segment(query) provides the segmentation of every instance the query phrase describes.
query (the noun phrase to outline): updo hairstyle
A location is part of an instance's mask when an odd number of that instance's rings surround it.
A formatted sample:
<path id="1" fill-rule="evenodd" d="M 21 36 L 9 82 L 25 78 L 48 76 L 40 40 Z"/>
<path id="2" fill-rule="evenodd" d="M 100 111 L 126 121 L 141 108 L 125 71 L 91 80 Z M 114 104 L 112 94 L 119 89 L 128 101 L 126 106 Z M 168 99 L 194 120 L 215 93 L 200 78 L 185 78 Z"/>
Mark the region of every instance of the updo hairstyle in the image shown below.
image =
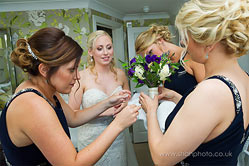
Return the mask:
<path id="1" fill-rule="evenodd" d="M 23 71 L 35 76 L 39 75 L 38 67 L 40 63 L 46 64 L 49 68 L 48 75 L 48 79 L 50 79 L 51 75 L 57 71 L 60 66 L 70 62 L 76 58 L 76 66 L 79 62 L 83 52 L 83 50 L 76 41 L 74 41 L 70 36 L 65 35 L 64 31 L 51 27 L 41 29 L 34 34 L 28 39 L 18 39 L 15 50 L 11 54 L 11 59 L 13 63 L 23 69 Z M 29 45 L 31 50 L 28 49 Z M 31 54 L 34 53 L 35 57 Z"/>
<path id="2" fill-rule="evenodd" d="M 246 54 L 249 49 L 249 0 L 191 0 L 184 4 L 177 15 L 175 23 L 179 31 L 182 38 L 182 42 L 187 46 L 188 40 L 188 34 L 198 43 L 208 46 L 216 43 L 221 42 L 225 47 L 227 54 L 234 54 L 238 57 Z"/>
<path id="3" fill-rule="evenodd" d="M 164 40 L 168 42 L 172 41 L 171 40 L 171 34 L 167 26 L 152 25 L 149 29 L 139 34 L 137 38 L 136 39 L 135 44 L 135 48 L 136 54 L 140 54 L 146 50 L 147 48 L 153 44 L 157 43 L 158 40 L 162 38 Z"/>

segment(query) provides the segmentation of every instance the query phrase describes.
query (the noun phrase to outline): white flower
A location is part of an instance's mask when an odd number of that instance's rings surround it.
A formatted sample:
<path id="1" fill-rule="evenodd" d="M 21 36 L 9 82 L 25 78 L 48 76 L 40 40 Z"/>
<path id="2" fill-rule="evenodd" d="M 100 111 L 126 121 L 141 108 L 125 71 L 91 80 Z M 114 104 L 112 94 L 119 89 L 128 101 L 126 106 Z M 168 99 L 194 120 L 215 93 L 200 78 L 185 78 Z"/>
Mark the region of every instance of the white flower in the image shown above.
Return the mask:
<path id="1" fill-rule="evenodd" d="M 137 76 L 140 80 L 144 80 L 145 78 L 143 76 L 144 70 L 142 66 L 136 66 L 135 69 L 135 76 Z"/>
<path id="2" fill-rule="evenodd" d="M 27 14 L 28 12 L 28 17 L 29 21 L 34 23 L 35 26 L 41 26 L 44 21 L 45 23 L 46 18 L 45 20 L 46 15 L 45 17 L 45 12 L 41 10 L 34 10 L 32 11 L 28 11 Z"/>
<path id="3" fill-rule="evenodd" d="M 66 25 L 64 25 L 61 23 L 59 23 L 58 28 L 65 32 L 66 35 L 70 34 L 69 33 L 70 28 Z"/>
<path id="4" fill-rule="evenodd" d="M 85 35 L 86 33 L 86 28 L 84 26 L 81 30 L 80 34 Z"/>
<path id="5" fill-rule="evenodd" d="M 159 74 L 160 78 L 161 81 L 165 81 L 167 77 L 169 77 L 171 74 L 169 70 L 169 66 L 166 64 L 165 64 Z"/>

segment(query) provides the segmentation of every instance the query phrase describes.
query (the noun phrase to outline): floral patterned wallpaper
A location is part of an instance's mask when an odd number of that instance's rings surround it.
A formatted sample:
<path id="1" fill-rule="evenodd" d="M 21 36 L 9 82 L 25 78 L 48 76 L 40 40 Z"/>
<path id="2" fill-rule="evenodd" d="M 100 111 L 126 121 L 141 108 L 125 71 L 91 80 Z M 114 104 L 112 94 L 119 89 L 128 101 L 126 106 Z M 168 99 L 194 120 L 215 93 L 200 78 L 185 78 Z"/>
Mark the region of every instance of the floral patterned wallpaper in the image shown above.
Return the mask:
<path id="1" fill-rule="evenodd" d="M 27 11 L 15 12 L 0 12 L 0 28 L 9 29 L 12 40 L 12 45 L 10 47 L 15 47 L 16 41 L 20 38 L 26 38 L 30 37 L 33 33 L 42 28 L 47 27 L 56 27 L 64 31 L 68 35 L 78 42 L 84 50 L 80 66 L 80 70 L 84 68 L 86 61 L 87 50 L 86 45 L 87 36 L 88 36 L 92 29 L 92 18 L 91 20 L 92 15 L 95 15 L 111 20 L 121 23 L 123 23 L 123 21 L 116 18 L 97 11 L 91 9 L 81 8 L 71 9 L 40 10 Z M 27 76 L 20 68 L 16 67 L 16 74 L 17 86 L 25 79 L 27 79 Z M 6 102 L 7 96 L 6 98 L 7 93 L 3 93 L 0 95 L 0 111 L 3 106 L 1 101 L 3 97 Z"/>
<path id="2" fill-rule="evenodd" d="M 26 38 L 30 37 L 33 33 L 42 28 L 47 27 L 56 27 L 64 31 L 68 35 L 78 42 L 85 51 L 84 51 L 82 59 L 87 55 L 86 46 L 86 40 L 90 30 L 89 17 L 91 16 L 87 13 L 90 13 L 88 9 L 82 9 L 70 9 L 66 10 L 62 9 L 56 10 L 36 10 L 32 11 L 12 12 L 0 12 L 0 28 L 5 29 L 9 29 L 11 38 L 12 38 L 12 46 L 8 47 L 15 47 L 16 41 L 20 38 Z M 20 68 L 16 67 L 16 77 L 17 85 L 21 83 L 27 76 Z M 1 102 L 2 100 L 6 101 L 7 98 L 6 95 L 11 95 L 6 92 L 0 95 L 0 110 L 2 109 L 4 102 Z M 81 60 L 81 69 L 85 65 L 86 60 Z"/>
<path id="3" fill-rule="evenodd" d="M 47 27 L 56 27 L 64 31 L 68 35 L 72 37 L 75 40 L 81 45 L 83 49 L 86 50 L 86 40 L 90 30 L 89 27 L 89 17 L 87 9 L 67 9 L 69 10 L 60 9 L 58 10 L 36 10 L 32 11 L 14 12 L 4 12 L 0 13 L 0 27 L 5 28 L 9 28 L 9 26 L 11 30 L 12 44 L 14 47 L 16 42 L 19 38 L 26 38 L 30 37 L 33 33 L 42 28 Z M 23 73 L 18 73 L 17 77 L 18 82 L 22 82 Z M 83 66 L 84 62 L 83 60 L 81 66 Z M 85 55 L 88 53 L 85 51 L 84 54 Z"/>
<path id="4" fill-rule="evenodd" d="M 75 9 L 70 9 L 38 10 L 29 11 L 11 12 L 0 12 L 0 28 L 9 29 L 12 40 L 12 46 L 9 47 L 15 47 L 16 41 L 20 38 L 26 38 L 30 37 L 33 33 L 42 28 L 47 27 L 56 27 L 64 31 L 68 35 L 78 42 L 84 50 L 81 62 L 80 69 L 83 69 L 85 65 L 87 52 L 86 43 L 87 37 L 93 28 L 92 27 L 92 15 L 96 15 L 122 24 L 124 25 L 124 33 L 127 33 L 126 26 L 126 22 L 109 15 L 102 13 L 92 9 L 80 8 Z M 169 24 L 169 19 L 151 19 L 149 20 L 131 20 L 133 27 L 148 26 L 153 23 L 165 25 Z M 17 67 L 16 70 L 16 84 L 19 85 L 27 76 L 22 70 Z M 127 37 L 124 44 L 125 48 L 125 56 L 127 57 L 128 52 L 127 43 Z M 2 106 L 1 102 L 2 94 L 0 96 L 0 111 Z M 6 101 L 6 95 L 5 98 Z"/>

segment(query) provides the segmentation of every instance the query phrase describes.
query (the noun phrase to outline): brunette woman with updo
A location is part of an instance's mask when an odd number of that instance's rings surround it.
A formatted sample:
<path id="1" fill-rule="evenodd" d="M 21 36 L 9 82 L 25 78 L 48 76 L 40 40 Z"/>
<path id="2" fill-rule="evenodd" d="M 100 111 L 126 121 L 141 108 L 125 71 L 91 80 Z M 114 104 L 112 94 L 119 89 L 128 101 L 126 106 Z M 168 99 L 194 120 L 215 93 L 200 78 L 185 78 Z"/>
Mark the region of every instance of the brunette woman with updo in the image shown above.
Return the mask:
<path id="1" fill-rule="evenodd" d="M 18 39 L 17 46 L 11 54 L 11 61 L 29 74 L 29 79 L 20 84 L 16 89 L 15 94 L 6 104 L 1 115 L 0 124 L 0 139 L 7 161 L 12 165 L 24 166 L 31 165 L 66 165 L 70 166 L 87 165 L 94 165 L 101 157 L 119 134 L 127 127 L 136 121 L 136 118 L 139 107 L 134 105 L 125 107 L 121 104 L 130 98 L 130 92 L 126 90 L 121 91 L 112 95 L 101 102 L 83 110 L 73 110 L 65 102 L 58 93 L 66 94 L 70 93 L 71 89 L 79 79 L 78 67 L 83 50 L 73 39 L 57 28 L 45 28 L 38 31 L 28 39 Z M 91 120 L 109 108 L 117 105 L 120 112 L 112 122 L 99 137 L 81 151 L 77 152 L 71 141 L 68 127 L 77 127 Z"/>

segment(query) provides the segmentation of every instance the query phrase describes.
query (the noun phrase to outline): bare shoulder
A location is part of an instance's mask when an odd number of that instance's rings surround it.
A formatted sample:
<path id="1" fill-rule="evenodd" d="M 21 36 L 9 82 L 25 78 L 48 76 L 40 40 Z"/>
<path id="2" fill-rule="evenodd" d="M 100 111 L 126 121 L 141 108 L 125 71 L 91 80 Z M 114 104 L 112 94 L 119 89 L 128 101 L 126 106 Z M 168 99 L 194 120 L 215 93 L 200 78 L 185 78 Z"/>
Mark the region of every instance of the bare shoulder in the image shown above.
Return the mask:
<path id="1" fill-rule="evenodd" d="M 217 79 L 208 79 L 210 80 L 205 80 L 198 84 L 196 88 L 188 95 L 184 101 L 184 103 L 179 112 L 179 115 L 183 115 L 180 117 L 183 117 L 186 123 L 186 119 L 191 119 L 198 123 L 199 124 L 208 131 L 208 132 L 205 138 L 206 139 L 207 137 L 214 128 L 220 123 L 224 121 L 224 117 L 230 116 L 231 115 L 232 116 L 234 112 L 232 109 L 233 109 L 233 101 L 231 92 L 227 85 L 225 84 L 221 81 Z"/>
<path id="2" fill-rule="evenodd" d="M 187 102 L 189 100 L 194 101 L 197 103 L 202 104 L 200 103 L 214 107 L 221 105 L 224 105 L 224 102 L 230 102 L 230 100 L 232 96 L 232 94 L 229 88 L 225 83 L 218 79 L 207 79 L 209 80 L 205 80 L 199 83 L 192 93 L 186 98 Z"/>
<path id="3" fill-rule="evenodd" d="M 83 84 L 86 82 L 89 82 L 87 80 L 89 77 L 91 73 L 90 69 L 88 68 L 85 69 L 80 71 L 79 70 L 80 78 L 80 83 Z"/>
<path id="4" fill-rule="evenodd" d="M 117 75 L 122 77 L 126 76 L 126 75 L 123 69 L 117 68 L 114 69 L 117 71 Z"/>
<path id="5" fill-rule="evenodd" d="M 12 112 L 15 117 L 25 116 L 25 122 L 31 121 L 33 122 L 44 121 L 48 120 L 50 116 L 56 116 L 51 105 L 43 98 L 35 93 L 31 92 L 27 92 L 23 94 L 22 94 L 15 99 L 11 104 L 9 108 L 11 110 L 10 113 Z"/>
<path id="6" fill-rule="evenodd" d="M 122 80 L 122 82 L 127 82 L 127 76 L 125 72 L 123 72 L 125 71 L 119 68 L 115 68 L 117 72 L 117 74 L 118 80 Z"/>

